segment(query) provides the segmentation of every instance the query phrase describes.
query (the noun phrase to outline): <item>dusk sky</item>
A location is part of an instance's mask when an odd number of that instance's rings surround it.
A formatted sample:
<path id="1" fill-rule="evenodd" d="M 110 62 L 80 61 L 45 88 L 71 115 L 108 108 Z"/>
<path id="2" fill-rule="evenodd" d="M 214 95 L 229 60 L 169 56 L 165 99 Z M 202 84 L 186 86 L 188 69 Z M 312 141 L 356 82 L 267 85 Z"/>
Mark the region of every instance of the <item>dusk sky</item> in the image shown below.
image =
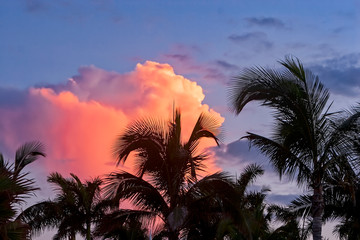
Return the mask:
<path id="1" fill-rule="evenodd" d="M 256 183 L 260 186 L 265 184 L 271 188 L 270 201 L 286 203 L 303 191 L 284 178 L 281 182 L 263 157 L 252 148 L 250 152 L 246 141 L 237 141 L 248 131 L 270 136 L 272 124 L 271 112 L 257 104 L 249 104 L 238 117 L 229 111 L 227 93 L 229 81 L 246 67 L 259 66 L 279 68 L 277 61 L 288 55 L 299 57 L 307 69 L 311 69 L 330 90 L 333 111 L 348 108 L 360 101 L 360 1 L 291 1 L 287 0 L 239 1 L 202 0 L 132 1 L 90 0 L 84 1 L 58 0 L 54 1 L 36 0 L 0 1 L 0 151 L 9 159 L 13 159 L 16 148 L 26 141 L 39 140 L 45 144 L 48 156 L 28 167 L 41 189 L 35 201 L 49 198 L 52 189 L 46 182 L 46 175 L 57 170 L 66 176 L 72 172 L 85 179 L 116 170 L 115 159 L 110 155 L 114 140 L 128 123 L 143 116 L 156 116 L 163 119 L 171 118 L 174 103 L 182 111 L 185 135 L 189 132 L 200 112 L 208 112 L 214 115 L 222 125 L 223 132 L 222 147 L 212 149 L 213 157 L 208 170 L 212 172 L 222 169 L 234 174 L 240 173 L 246 164 L 256 162 L 261 163 L 268 172 Z M 132 166 L 127 163 L 123 168 L 127 170 Z"/>

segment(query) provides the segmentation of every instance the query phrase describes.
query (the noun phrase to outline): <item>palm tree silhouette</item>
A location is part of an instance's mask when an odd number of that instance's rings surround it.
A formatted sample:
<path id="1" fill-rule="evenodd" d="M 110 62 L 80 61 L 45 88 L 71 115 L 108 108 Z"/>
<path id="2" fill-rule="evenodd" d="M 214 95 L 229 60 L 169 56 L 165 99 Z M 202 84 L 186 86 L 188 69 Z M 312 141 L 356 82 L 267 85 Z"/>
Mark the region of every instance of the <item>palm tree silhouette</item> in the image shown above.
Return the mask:
<path id="1" fill-rule="evenodd" d="M 49 200 L 38 203 L 28 208 L 20 215 L 20 219 L 26 222 L 31 227 L 32 233 L 37 233 L 49 228 L 58 228 L 57 232 L 53 239 L 69 239 L 74 240 L 77 233 L 83 236 L 88 240 L 93 239 L 92 235 L 91 226 L 93 224 L 104 216 L 107 211 L 113 206 L 111 202 L 102 200 L 100 194 L 100 188 L 103 181 L 99 178 L 95 178 L 90 181 L 86 181 L 83 184 L 76 175 L 72 174 L 70 179 L 65 178 L 60 174 L 56 172 L 48 176 L 48 181 L 56 186 L 57 194 L 55 200 Z"/>
<path id="2" fill-rule="evenodd" d="M 298 59 L 287 57 L 281 64 L 285 69 L 280 71 L 258 67 L 246 69 L 232 81 L 230 88 L 230 100 L 233 109 L 238 115 L 247 103 L 254 101 L 260 101 L 263 105 L 273 109 L 276 122 L 273 138 L 269 138 L 252 133 L 247 133 L 246 138 L 268 156 L 279 173 L 280 177 L 285 174 L 295 179 L 299 185 L 305 185 L 312 190 L 311 207 L 313 240 L 321 240 L 322 220 L 324 209 L 324 201 L 323 196 L 324 178 L 331 174 L 331 170 L 336 168 L 343 169 L 342 166 L 347 165 L 351 152 L 351 147 L 346 135 L 349 129 L 353 128 L 359 117 L 360 113 L 357 112 L 347 118 L 332 122 L 328 104 L 329 92 L 319 80 L 317 76 L 306 70 Z"/>
<path id="3" fill-rule="evenodd" d="M 359 203 L 360 197 L 360 184 L 358 162 L 360 154 L 359 141 L 359 129 L 355 128 L 353 134 L 349 134 L 350 139 L 353 139 L 353 143 L 355 156 L 355 166 L 351 161 L 341 169 L 337 168 L 331 169 L 332 174 L 324 179 L 324 200 L 325 204 L 323 220 L 326 221 L 331 221 L 336 219 L 338 223 L 333 231 L 334 234 L 337 234 L 340 239 L 360 239 L 360 207 Z M 307 194 L 301 196 L 291 202 L 289 209 L 298 216 L 303 216 L 306 218 L 311 212 L 311 195 Z M 347 168 L 346 172 L 343 168 Z"/>
<path id="4" fill-rule="evenodd" d="M 29 164 L 37 160 L 39 156 L 45 157 L 44 148 L 42 144 L 38 142 L 28 142 L 18 148 L 16 152 L 14 164 L 4 160 L 3 156 L 0 152 L 0 238 L 5 240 L 10 239 L 25 239 L 28 234 L 28 226 L 19 220 L 14 218 L 18 211 L 16 207 L 27 197 L 40 188 L 34 187 L 34 180 L 27 178 L 28 173 L 23 173 L 23 169 Z"/>
<path id="5" fill-rule="evenodd" d="M 153 119 L 146 119 L 135 122 L 128 127 L 123 135 L 118 138 L 114 150 L 118 164 L 127 160 L 130 153 L 135 152 L 135 164 L 138 173 L 134 174 L 122 171 L 113 173 L 107 178 L 106 195 L 118 199 L 130 199 L 142 214 L 157 216 L 163 224 L 163 229 L 157 236 L 165 236 L 171 240 L 178 239 L 181 230 L 185 228 L 186 224 L 189 220 L 189 207 L 191 203 L 203 197 L 202 193 L 211 189 L 211 184 L 220 184 L 226 180 L 225 174 L 218 173 L 205 177 L 198 181 L 197 177 L 198 171 L 204 171 L 203 161 L 208 158 L 208 153 L 199 150 L 199 143 L 202 138 L 211 138 L 218 144 L 219 123 L 211 115 L 201 114 L 198 119 L 188 140 L 184 143 L 181 138 L 181 116 L 180 111 L 176 110 L 173 121 L 165 122 Z"/>
<path id="6" fill-rule="evenodd" d="M 267 193 L 270 189 L 264 188 L 260 191 L 249 191 L 249 186 L 260 176 L 264 173 L 263 169 L 257 164 L 251 164 L 244 168 L 243 172 L 240 175 L 240 177 L 231 182 L 231 188 L 227 189 L 224 196 L 221 196 L 222 213 L 217 232 L 217 239 L 222 239 L 226 236 L 231 239 L 261 239 L 266 235 L 269 230 L 269 224 L 271 220 L 265 211 L 266 205 L 264 201 Z"/>

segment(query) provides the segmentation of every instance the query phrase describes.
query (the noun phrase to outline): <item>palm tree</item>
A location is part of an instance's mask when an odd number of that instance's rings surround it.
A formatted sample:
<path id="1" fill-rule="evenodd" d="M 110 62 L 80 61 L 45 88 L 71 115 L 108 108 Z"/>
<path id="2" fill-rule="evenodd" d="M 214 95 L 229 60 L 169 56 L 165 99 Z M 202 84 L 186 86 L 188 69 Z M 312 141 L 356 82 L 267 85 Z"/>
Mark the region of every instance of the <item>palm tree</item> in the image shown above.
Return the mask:
<path id="1" fill-rule="evenodd" d="M 336 220 L 339 222 L 335 227 L 333 233 L 338 235 L 340 239 L 360 239 L 360 207 L 359 203 L 360 195 L 360 181 L 358 172 L 354 171 L 354 166 L 348 164 L 346 172 L 341 169 L 332 169 L 331 172 L 332 172 L 331 176 L 327 176 L 324 181 L 324 199 L 325 205 L 324 210 L 323 221 Z M 298 198 L 291 202 L 289 209 L 298 216 L 307 218 L 311 211 L 311 195 L 307 194 L 298 197 Z M 354 135 L 356 137 L 355 145 L 355 151 L 359 158 L 359 149 L 357 145 L 358 136 Z"/>
<path id="2" fill-rule="evenodd" d="M 298 212 L 293 210 L 292 207 L 285 207 L 273 204 L 266 208 L 270 215 L 275 217 L 275 220 L 278 224 L 280 221 L 282 225 L 271 231 L 269 231 L 268 235 L 265 240 L 307 240 L 310 232 L 311 224 L 307 224 L 307 220 L 303 215 L 299 215 Z"/>
<path id="3" fill-rule="evenodd" d="M 314 74 L 305 69 L 299 60 L 288 57 L 281 64 L 285 69 L 280 71 L 258 67 L 246 69 L 240 75 L 235 78 L 230 87 L 230 99 L 232 107 L 236 114 L 240 113 L 246 104 L 252 101 L 260 101 L 263 105 L 273 109 L 276 123 L 273 137 L 269 138 L 248 132 L 246 138 L 268 156 L 281 177 L 284 173 L 291 178 L 295 178 L 298 184 L 307 186 L 312 192 L 312 199 L 311 210 L 313 239 L 321 240 L 322 222 L 324 207 L 323 190 L 324 178 L 331 173 L 330 169 L 337 168 L 342 169 L 342 166 L 347 164 L 350 156 L 350 145 L 345 134 L 356 125 L 360 114 L 358 111 L 349 117 L 338 121 L 332 121 L 328 103 L 329 92 Z"/>
<path id="4" fill-rule="evenodd" d="M 10 239 L 25 239 L 28 232 L 28 226 L 19 220 L 13 219 L 17 214 L 18 210 L 16 209 L 18 205 L 22 203 L 24 199 L 34 192 L 38 188 L 34 186 L 34 179 L 28 179 L 27 177 L 28 173 L 23 173 L 23 169 L 29 164 L 37 160 L 39 156 L 45 156 L 43 145 L 38 142 L 28 142 L 17 149 L 14 163 L 12 164 L 4 160 L 3 156 L 0 152 L 0 238 L 5 240 Z"/>
<path id="5" fill-rule="evenodd" d="M 130 199 L 135 206 L 144 214 L 154 214 L 163 222 L 164 230 L 159 234 L 171 240 L 178 239 L 180 232 L 189 220 L 189 214 L 188 207 L 192 201 L 201 197 L 201 189 L 211 189 L 210 184 L 222 184 L 226 178 L 225 174 L 219 173 L 208 176 L 197 182 L 197 173 L 203 170 L 203 162 L 208 156 L 206 152 L 201 152 L 198 148 L 201 138 L 211 138 L 218 144 L 218 133 L 219 123 L 210 115 L 201 114 L 198 119 L 188 140 L 183 142 L 181 136 L 181 113 L 176 110 L 173 121 L 168 123 L 152 119 L 136 121 L 127 128 L 124 134 L 119 137 L 114 148 L 118 164 L 127 160 L 130 153 L 135 152 L 136 175 L 123 171 L 112 173 L 107 179 L 106 194 L 119 200 Z"/>
<path id="6" fill-rule="evenodd" d="M 53 200 L 49 200 L 38 203 L 28 208 L 21 214 L 20 218 L 30 226 L 33 233 L 37 233 L 47 228 L 58 228 L 57 234 L 52 239 L 69 239 L 74 240 L 77 233 L 81 234 L 83 236 L 88 240 L 92 239 L 91 229 L 91 225 L 105 214 L 106 211 L 112 206 L 110 201 L 101 201 L 100 190 L 102 180 L 98 178 L 82 183 L 76 175 L 72 174 L 70 179 L 66 179 L 60 173 L 54 172 L 48 178 L 48 182 L 55 184 L 57 192 L 56 198 Z"/>
<path id="7" fill-rule="evenodd" d="M 256 239 L 263 239 L 269 230 L 270 216 L 265 211 L 267 205 L 264 202 L 266 195 L 269 189 L 264 188 L 260 191 L 249 191 L 249 187 L 256 179 L 264 173 L 263 169 L 258 164 L 251 164 L 246 167 L 241 174 L 240 177 L 231 182 L 231 188 L 226 189 L 223 196 L 220 197 L 222 209 L 221 212 L 221 219 L 217 228 L 217 239 L 222 239 L 225 237 L 232 239 L 245 239 L 249 240 Z"/>

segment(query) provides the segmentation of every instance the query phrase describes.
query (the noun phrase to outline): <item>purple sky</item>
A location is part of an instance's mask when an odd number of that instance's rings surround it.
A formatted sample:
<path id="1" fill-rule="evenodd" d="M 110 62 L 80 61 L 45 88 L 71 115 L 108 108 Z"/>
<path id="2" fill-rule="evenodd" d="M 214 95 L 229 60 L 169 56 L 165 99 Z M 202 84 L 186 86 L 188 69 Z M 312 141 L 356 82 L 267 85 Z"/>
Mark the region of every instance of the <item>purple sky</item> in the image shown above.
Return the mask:
<path id="1" fill-rule="evenodd" d="M 226 94 L 228 81 L 244 68 L 258 65 L 274 68 L 280 67 L 277 61 L 290 54 L 300 58 L 306 67 L 311 69 L 330 90 L 334 101 L 333 110 L 346 108 L 359 101 L 360 85 L 360 3 L 356 1 L 283 1 L 247 1 L 184 0 L 178 1 L 121 1 L 101 0 L 75 1 L 15 0 L 0 2 L 0 135 L 4 137 L 0 141 L 0 149 L 8 158 L 12 157 L 17 146 L 25 141 L 39 139 L 50 145 L 58 142 L 58 146 L 47 146 L 53 159 L 41 160 L 30 169 L 43 189 L 37 198 L 47 198 L 51 188 L 45 181 L 47 174 L 61 165 L 77 166 L 79 155 L 86 156 L 86 149 L 78 145 L 82 138 L 84 131 L 91 128 L 96 136 L 103 136 L 95 130 L 99 124 L 111 126 L 117 122 L 124 124 L 138 115 L 165 111 L 174 101 L 183 108 L 186 115 L 207 111 L 218 114 L 219 119 L 223 119 L 224 145 L 215 150 L 217 166 L 234 174 L 239 173 L 247 163 L 259 162 L 268 170 L 256 185 L 268 185 L 272 190 L 268 200 L 279 202 L 287 202 L 302 191 L 292 184 L 287 184 L 286 178 L 281 182 L 263 157 L 253 149 L 249 152 L 247 143 L 236 141 L 248 131 L 268 135 L 272 126 L 270 111 L 250 103 L 238 117 L 228 111 Z M 83 119 L 97 119 L 85 127 L 81 123 Z M 75 169 L 83 178 L 87 170 Z M 105 136 L 118 133 L 118 129 L 112 129 Z M 67 131 L 53 128 L 62 125 Z M 62 148 L 67 150 L 67 154 L 59 153 Z M 115 166 L 106 162 L 108 168 Z M 159 102 L 167 102 L 163 107 Z"/>

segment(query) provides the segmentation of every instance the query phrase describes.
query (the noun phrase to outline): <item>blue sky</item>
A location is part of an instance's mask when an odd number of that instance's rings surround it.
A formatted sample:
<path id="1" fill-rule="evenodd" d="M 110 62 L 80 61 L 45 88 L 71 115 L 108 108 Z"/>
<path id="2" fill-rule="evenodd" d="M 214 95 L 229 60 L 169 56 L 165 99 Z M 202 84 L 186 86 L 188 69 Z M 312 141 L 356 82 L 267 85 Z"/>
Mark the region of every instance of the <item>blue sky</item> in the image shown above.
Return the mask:
<path id="1" fill-rule="evenodd" d="M 360 3 L 356 1 L 264 1 L 219 1 L 209 0 L 187 1 L 183 0 L 175 1 L 120 1 L 102 0 L 79 1 L 61 0 L 55 1 L 33 0 L 0 1 L 0 109 L 12 116 L 8 109 L 20 109 L 27 104 L 29 88 L 51 88 L 57 93 L 76 75 L 84 78 L 79 68 L 86 66 L 84 72 L 93 71 L 87 66 L 92 66 L 103 74 L 115 73 L 124 76 L 134 71 L 138 63 L 143 64 L 148 61 L 171 65 L 177 75 L 183 76 L 201 86 L 205 97 L 201 104 L 205 104 L 225 118 L 223 125 L 225 135 L 223 148 L 218 153 L 220 167 L 226 170 L 236 168 L 240 170 L 246 160 L 238 162 L 235 160 L 257 158 L 250 152 L 229 151 L 229 149 L 245 149 L 242 143 L 235 142 L 248 131 L 264 134 L 268 134 L 271 128 L 271 116 L 268 111 L 253 104 L 249 105 L 239 117 L 228 111 L 226 95 L 228 81 L 244 68 L 256 65 L 274 68 L 280 67 L 277 61 L 290 54 L 300 58 L 306 67 L 311 69 L 330 90 L 334 101 L 334 109 L 346 108 L 359 101 L 360 85 L 360 15 Z M 18 143 L 22 140 L 19 134 L 15 134 L 11 143 L 0 140 L 0 145 L 6 154 L 14 151 L 13 143 Z M 6 134 L 12 129 L 6 128 L 5 120 L 8 116 L 3 114 L 0 118 L 0 135 Z M 274 199 L 288 190 L 290 196 L 297 193 L 291 186 L 280 192 L 273 191 Z M 28 133 L 28 129 L 42 126 L 24 126 L 22 121 L 18 120 L 22 131 Z M 44 175 L 52 169 L 48 167 L 38 171 L 38 175 Z M 271 174 L 263 182 L 277 176 Z M 37 109 L 35 104 L 25 109 Z M 35 115 L 27 114 L 30 119 Z M 273 189 L 281 189 L 274 185 Z"/>

